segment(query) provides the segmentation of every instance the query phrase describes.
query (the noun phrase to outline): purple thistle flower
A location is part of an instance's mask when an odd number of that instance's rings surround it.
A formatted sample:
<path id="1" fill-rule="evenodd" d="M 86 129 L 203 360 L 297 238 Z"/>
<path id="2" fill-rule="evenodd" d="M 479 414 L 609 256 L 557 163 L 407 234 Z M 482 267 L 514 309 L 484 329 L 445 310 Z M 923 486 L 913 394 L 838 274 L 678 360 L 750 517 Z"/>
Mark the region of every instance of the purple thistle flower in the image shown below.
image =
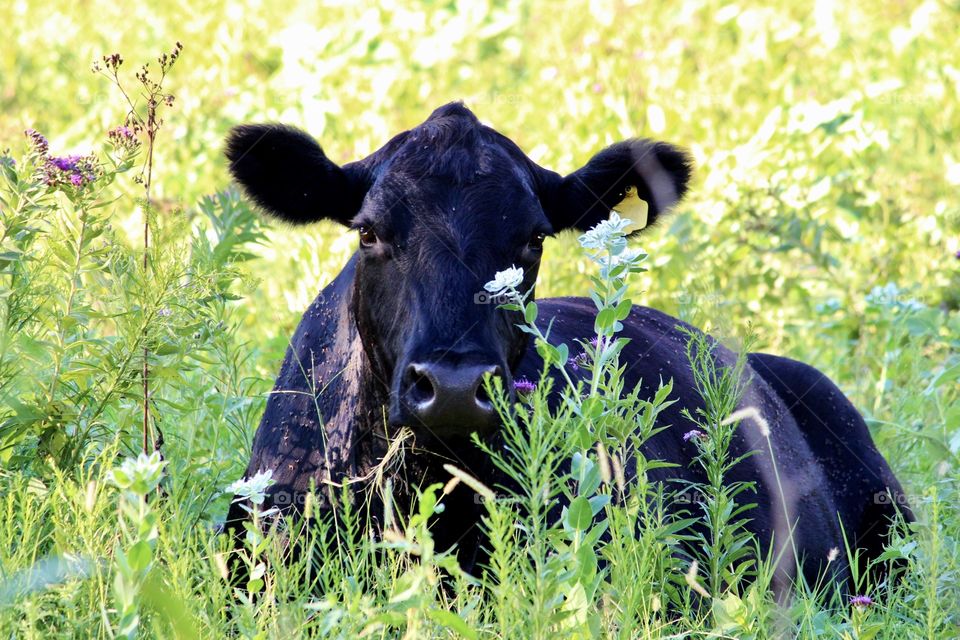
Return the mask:
<path id="1" fill-rule="evenodd" d="M 871 597 L 867 595 L 856 595 L 850 597 L 850 605 L 858 607 L 866 607 L 872 605 L 873 601 Z"/>
<path id="2" fill-rule="evenodd" d="M 536 389 L 536 384 L 524 377 L 522 377 L 515 380 L 513 384 L 516 392 L 522 395 L 531 395 Z"/>
<path id="3" fill-rule="evenodd" d="M 84 183 L 84 179 L 82 175 L 78 173 L 74 173 L 70 175 L 70 181 L 75 187 L 79 187 Z"/>
<path id="4" fill-rule="evenodd" d="M 850 597 L 850 605 L 863 608 L 872 605 L 873 601 L 871 597 L 867 595 L 857 595 Z"/>
<path id="5" fill-rule="evenodd" d="M 691 440 L 696 440 L 706 436 L 706 435 L 703 431 L 694 429 L 683 434 L 682 438 L 685 443 Z"/>

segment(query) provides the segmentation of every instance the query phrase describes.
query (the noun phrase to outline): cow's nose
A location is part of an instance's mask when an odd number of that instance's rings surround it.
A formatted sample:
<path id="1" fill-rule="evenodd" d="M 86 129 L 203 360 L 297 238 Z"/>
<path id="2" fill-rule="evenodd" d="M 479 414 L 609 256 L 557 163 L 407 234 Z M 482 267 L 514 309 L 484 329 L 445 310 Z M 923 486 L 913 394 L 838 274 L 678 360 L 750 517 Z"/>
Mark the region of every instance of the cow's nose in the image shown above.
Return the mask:
<path id="1" fill-rule="evenodd" d="M 481 430 L 494 426 L 497 414 L 484 388 L 484 379 L 486 375 L 503 377 L 502 369 L 495 365 L 469 364 L 453 365 L 440 362 L 426 363 L 415 362 L 408 365 L 404 375 L 405 403 L 415 419 L 439 435 L 457 433 L 465 435 L 475 430 Z"/>

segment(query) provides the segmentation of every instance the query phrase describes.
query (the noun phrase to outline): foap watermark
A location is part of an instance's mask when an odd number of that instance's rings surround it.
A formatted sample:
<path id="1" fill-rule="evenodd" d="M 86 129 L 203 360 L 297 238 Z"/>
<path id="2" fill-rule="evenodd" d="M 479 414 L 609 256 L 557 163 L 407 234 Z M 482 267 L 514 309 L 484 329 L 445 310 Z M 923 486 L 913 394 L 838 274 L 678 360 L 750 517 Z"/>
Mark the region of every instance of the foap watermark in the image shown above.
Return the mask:
<path id="1" fill-rule="evenodd" d="M 526 100 L 522 93 L 493 91 L 488 92 L 476 94 L 465 99 L 465 102 L 471 105 L 494 104 L 501 103 L 499 104 L 516 105 Z"/>
<path id="2" fill-rule="evenodd" d="M 489 305 L 487 304 L 501 305 L 508 304 L 514 300 L 508 292 L 492 293 L 488 291 L 479 291 L 473 295 L 474 303 L 480 305 Z"/>

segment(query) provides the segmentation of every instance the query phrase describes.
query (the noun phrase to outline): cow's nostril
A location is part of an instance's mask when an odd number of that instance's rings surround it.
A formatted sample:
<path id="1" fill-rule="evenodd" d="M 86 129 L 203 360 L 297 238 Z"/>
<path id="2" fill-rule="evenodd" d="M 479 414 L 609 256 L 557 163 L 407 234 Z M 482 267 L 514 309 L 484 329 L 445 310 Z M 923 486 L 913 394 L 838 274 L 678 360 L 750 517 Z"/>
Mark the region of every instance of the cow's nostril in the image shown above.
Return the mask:
<path id="1" fill-rule="evenodd" d="M 425 367 L 417 364 L 413 364 L 408 367 L 407 371 L 410 399 L 417 404 L 425 404 L 431 402 L 434 398 L 436 394 L 435 388 Z"/>
<path id="2" fill-rule="evenodd" d="M 491 400 L 486 387 L 486 378 L 500 378 L 502 382 L 502 369 L 498 366 L 486 370 L 482 373 L 477 386 L 475 396 L 478 405 L 483 409 L 487 409 L 491 408 Z"/>
<path id="3" fill-rule="evenodd" d="M 487 429 L 492 427 L 496 419 L 496 413 L 484 383 L 487 377 L 503 377 L 503 369 L 499 366 L 459 362 L 442 362 L 413 362 L 404 369 L 401 400 L 415 426 L 427 427 L 432 433 L 444 432 L 465 435 L 476 429 Z"/>
<path id="4" fill-rule="evenodd" d="M 476 398 L 479 404 L 489 404 L 490 398 L 485 388 L 484 384 L 480 384 L 477 389 L 476 394 Z"/>

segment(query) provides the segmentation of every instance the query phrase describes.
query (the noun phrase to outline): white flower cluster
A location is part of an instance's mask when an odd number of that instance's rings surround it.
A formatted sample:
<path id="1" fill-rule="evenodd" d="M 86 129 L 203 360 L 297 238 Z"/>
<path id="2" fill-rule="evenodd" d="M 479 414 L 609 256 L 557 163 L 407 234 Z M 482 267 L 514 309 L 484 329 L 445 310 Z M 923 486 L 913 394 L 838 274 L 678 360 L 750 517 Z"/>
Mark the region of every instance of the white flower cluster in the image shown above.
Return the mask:
<path id="1" fill-rule="evenodd" d="M 523 269 L 513 266 L 509 268 L 496 273 L 493 280 L 489 281 L 484 285 L 484 289 L 490 293 L 494 297 L 504 295 L 516 301 L 521 297 L 516 288 L 522 283 L 524 276 Z"/>
<path id="2" fill-rule="evenodd" d="M 609 250 L 616 255 L 626 247 L 626 228 L 632 224 L 631 220 L 622 217 L 615 211 L 611 211 L 609 219 L 601 222 L 579 237 L 579 243 L 583 248 L 601 251 Z"/>
<path id="3" fill-rule="evenodd" d="M 155 451 L 148 456 L 141 452 L 137 458 L 127 458 L 120 466 L 109 471 L 108 480 L 122 490 L 128 490 L 142 496 L 152 492 L 159 484 L 166 461 L 162 460 L 159 452 Z"/>
<path id="4" fill-rule="evenodd" d="M 913 298 L 907 296 L 906 292 L 895 284 L 891 282 L 884 286 L 876 286 L 866 295 L 865 300 L 868 304 L 877 307 L 882 307 L 893 309 L 901 309 L 908 312 L 916 311 L 920 311 L 927 308 L 925 304 Z"/>
<path id="5" fill-rule="evenodd" d="M 248 500 L 256 505 L 262 505 L 265 499 L 267 488 L 276 482 L 272 478 L 272 470 L 258 472 L 250 478 L 243 478 L 231 484 L 226 490 L 229 493 L 233 493 L 236 497 L 234 502 L 238 502 L 244 500 Z"/>
<path id="6" fill-rule="evenodd" d="M 611 270 L 620 265 L 626 265 L 632 270 L 647 258 L 647 254 L 643 250 L 627 248 L 626 230 L 632 223 L 631 219 L 623 218 L 615 211 L 611 211 L 609 219 L 601 222 L 579 237 L 579 243 L 583 248 L 595 251 L 587 255 L 601 267 L 601 277 L 605 279 L 609 276 Z"/>

